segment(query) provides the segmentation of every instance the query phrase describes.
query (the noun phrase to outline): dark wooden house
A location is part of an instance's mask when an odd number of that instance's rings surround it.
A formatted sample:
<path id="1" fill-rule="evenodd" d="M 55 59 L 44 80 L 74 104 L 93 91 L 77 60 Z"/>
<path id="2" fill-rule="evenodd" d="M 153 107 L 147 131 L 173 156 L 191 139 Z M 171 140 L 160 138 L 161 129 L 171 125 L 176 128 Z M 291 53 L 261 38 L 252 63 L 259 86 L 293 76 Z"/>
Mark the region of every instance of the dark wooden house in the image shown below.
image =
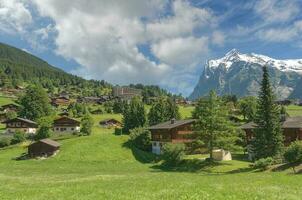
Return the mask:
<path id="1" fill-rule="evenodd" d="M 31 157 L 47 157 L 52 155 L 59 150 L 60 146 L 61 145 L 57 142 L 50 139 L 42 139 L 28 146 L 28 155 Z"/>
<path id="2" fill-rule="evenodd" d="M 113 119 L 107 119 L 100 121 L 100 125 L 107 128 L 114 127 L 121 127 L 122 125 L 122 123 L 121 122 L 117 120 L 112 118 Z"/>
<path id="3" fill-rule="evenodd" d="M 70 103 L 70 99 L 64 96 L 60 97 L 56 97 L 51 99 L 51 103 L 52 105 L 57 107 L 60 106 L 68 106 Z"/>
<path id="4" fill-rule="evenodd" d="M 18 112 L 20 108 L 21 107 L 15 104 L 11 103 L 9 104 L 8 104 L 1 106 L 1 110 L 6 113 L 11 111 L 16 112 Z"/>
<path id="5" fill-rule="evenodd" d="M 284 143 L 287 147 L 291 142 L 298 140 L 302 140 L 302 116 L 297 116 L 299 117 L 288 117 L 282 122 L 282 128 L 284 136 Z M 253 136 L 253 130 L 258 126 L 253 122 L 249 122 L 249 123 L 242 125 L 241 128 L 242 129 L 244 130 L 246 134 L 246 138 L 248 143 L 252 140 Z"/>
<path id="6" fill-rule="evenodd" d="M 168 143 L 184 143 L 191 142 L 192 140 L 193 128 L 193 124 L 194 124 L 196 120 L 192 119 L 182 120 L 176 120 L 172 119 L 172 120 L 159 124 L 152 126 L 148 128 L 151 132 L 152 142 L 152 152 L 156 154 L 160 154 L 163 144 Z"/>
<path id="7" fill-rule="evenodd" d="M 71 133 L 80 132 L 80 121 L 70 118 L 66 116 L 63 116 L 59 118 L 55 120 L 54 120 L 53 124 L 53 128 L 55 132 L 62 132 Z"/>
<path id="8" fill-rule="evenodd" d="M 6 133 L 15 133 L 16 131 L 20 131 L 25 133 L 28 134 L 35 134 L 38 126 L 36 122 L 26 119 L 18 117 L 16 118 L 4 121 L 3 123 L 6 124 Z"/>

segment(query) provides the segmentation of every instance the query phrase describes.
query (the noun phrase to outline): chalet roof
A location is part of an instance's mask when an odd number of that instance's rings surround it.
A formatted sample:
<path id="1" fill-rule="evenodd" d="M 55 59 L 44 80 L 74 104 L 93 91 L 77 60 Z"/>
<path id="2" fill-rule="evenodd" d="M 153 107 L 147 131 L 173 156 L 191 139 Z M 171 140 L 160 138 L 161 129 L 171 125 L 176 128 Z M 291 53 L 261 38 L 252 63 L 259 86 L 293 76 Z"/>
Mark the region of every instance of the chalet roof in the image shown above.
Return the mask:
<path id="1" fill-rule="evenodd" d="M 102 124 L 109 123 L 107 122 L 114 121 L 116 123 L 121 123 L 121 122 L 113 118 L 109 118 L 111 119 L 106 119 L 99 122 Z"/>
<path id="2" fill-rule="evenodd" d="M 59 147 L 60 145 L 61 144 L 53 140 L 49 139 L 41 139 L 43 140 L 39 140 L 39 142 L 50 145 L 51 146 L 55 147 Z"/>
<path id="3" fill-rule="evenodd" d="M 59 118 L 53 121 L 55 122 L 52 124 L 57 125 L 79 125 L 80 123 L 80 121 L 76 120 L 66 116 L 63 116 Z"/>
<path id="4" fill-rule="evenodd" d="M 0 106 L 3 108 L 7 108 L 14 107 L 19 108 L 20 106 L 16 104 L 12 103 L 7 104 Z"/>
<path id="5" fill-rule="evenodd" d="M 283 128 L 302 128 L 302 116 L 298 116 L 296 117 L 289 117 L 283 122 L 282 127 Z M 245 129 L 252 129 L 256 128 L 257 125 L 253 122 L 249 122 L 249 123 L 242 125 L 240 128 L 244 130 Z"/>
<path id="6" fill-rule="evenodd" d="M 195 119 L 188 119 L 184 120 L 170 120 L 166 122 L 155 125 L 148 128 L 149 130 L 166 129 L 172 129 L 183 125 L 190 124 L 196 121 Z"/>
<path id="7" fill-rule="evenodd" d="M 30 124 L 35 125 L 37 125 L 37 123 L 31 120 L 23 118 L 18 117 L 16 118 L 4 121 L 3 123 L 6 123 L 4 124 L 8 123 L 20 121 Z"/>

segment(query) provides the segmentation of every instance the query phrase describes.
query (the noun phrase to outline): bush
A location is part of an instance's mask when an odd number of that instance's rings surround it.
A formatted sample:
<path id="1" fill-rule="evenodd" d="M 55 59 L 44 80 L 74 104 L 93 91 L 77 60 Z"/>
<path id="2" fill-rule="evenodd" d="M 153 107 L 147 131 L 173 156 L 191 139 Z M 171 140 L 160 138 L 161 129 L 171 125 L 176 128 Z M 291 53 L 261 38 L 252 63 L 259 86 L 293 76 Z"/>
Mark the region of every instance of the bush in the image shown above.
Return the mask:
<path id="1" fill-rule="evenodd" d="M 39 120 L 39 128 L 36 135 L 34 137 L 35 140 L 38 140 L 48 138 L 51 136 L 52 132 L 52 119 L 49 117 L 44 117 Z"/>
<path id="2" fill-rule="evenodd" d="M 25 133 L 24 133 L 20 131 L 16 131 L 16 132 L 13 136 L 12 141 L 11 139 L 11 144 L 15 144 L 23 142 L 26 140 Z"/>
<path id="3" fill-rule="evenodd" d="M 151 148 L 151 132 L 149 130 L 142 128 L 137 128 L 130 130 L 130 141 L 138 148 L 145 151 L 149 151 Z"/>
<path id="4" fill-rule="evenodd" d="M 11 142 L 9 138 L 5 137 L 3 138 L 1 138 L 0 141 L 0 148 L 2 148 L 10 145 Z"/>
<path id="5" fill-rule="evenodd" d="M 174 166 L 178 165 L 182 160 L 185 155 L 185 145 L 183 144 L 176 144 L 168 143 L 164 145 L 162 149 L 162 159 L 163 159 L 165 164 L 169 165 Z"/>
<path id="6" fill-rule="evenodd" d="M 268 158 L 263 158 L 256 161 L 255 162 L 253 166 L 256 169 L 265 170 L 269 168 L 273 163 L 275 161 L 270 157 L 266 157 Z"/>
<path id="7" fill-rule="evenodd" d="M 94 123 L 93 118 L 89 115 L 87 114 L 82 118 L 81 123 L 82 128 L 81 129 L 81 133 L 85 135 L 91 135 L 92 131 L 92 128 Z"/>
<path id="8" fill-rule="evenodd" d="M 295 172 L 295 166 L 301 164 L 302 162 L 302 141 L 295 141 L 297 142 L 293 142 L 286 150 L 284 154 L 284 157 L 285 161 L 291 164 L 292 164 L 293 171 Z"/>

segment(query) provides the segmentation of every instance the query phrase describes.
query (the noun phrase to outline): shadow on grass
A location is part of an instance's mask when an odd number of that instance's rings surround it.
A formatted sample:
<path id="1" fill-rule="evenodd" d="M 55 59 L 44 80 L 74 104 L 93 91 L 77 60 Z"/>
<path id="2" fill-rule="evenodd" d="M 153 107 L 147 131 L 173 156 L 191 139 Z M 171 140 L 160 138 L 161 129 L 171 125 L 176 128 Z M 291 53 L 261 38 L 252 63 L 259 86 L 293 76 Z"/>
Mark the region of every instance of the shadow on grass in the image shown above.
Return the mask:
<path id="1" fill-rule="evenodd" d="M 132 152 L 132 153 L 136 160 L 142 163 L 153 163 L 157 161 L 158 161 L 158 157 L 155 155 L 149 152 L 144 151 L 137 148 L 129 141 L 123 143 L 123 147 L 126 148 L 130 149 Z"/>
<path id="2" fill-rule="evenodd" d="M 27 153 L 23 153 L 19 156 L 11 159 L 17 161 L 29 160 L 30 158 L 28 154 Z"/>

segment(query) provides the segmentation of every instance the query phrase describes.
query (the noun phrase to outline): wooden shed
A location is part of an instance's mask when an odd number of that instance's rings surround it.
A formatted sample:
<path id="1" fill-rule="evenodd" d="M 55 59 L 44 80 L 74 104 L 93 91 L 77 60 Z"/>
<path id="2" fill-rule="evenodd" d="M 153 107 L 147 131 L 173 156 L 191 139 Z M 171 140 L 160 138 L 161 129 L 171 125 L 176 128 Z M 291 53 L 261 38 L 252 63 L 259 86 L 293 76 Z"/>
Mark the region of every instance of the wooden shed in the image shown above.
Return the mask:
<path id="1" fill-rule="evenodd" d="M 60 146 L 61 145 L 57 142 L 50 139 L 42 139 L 28 146 L 28 155 L 31 157 L 38 157 L 45 156 L 47 157 L 53 155 L 55 152 L 59 150 Z"/>

